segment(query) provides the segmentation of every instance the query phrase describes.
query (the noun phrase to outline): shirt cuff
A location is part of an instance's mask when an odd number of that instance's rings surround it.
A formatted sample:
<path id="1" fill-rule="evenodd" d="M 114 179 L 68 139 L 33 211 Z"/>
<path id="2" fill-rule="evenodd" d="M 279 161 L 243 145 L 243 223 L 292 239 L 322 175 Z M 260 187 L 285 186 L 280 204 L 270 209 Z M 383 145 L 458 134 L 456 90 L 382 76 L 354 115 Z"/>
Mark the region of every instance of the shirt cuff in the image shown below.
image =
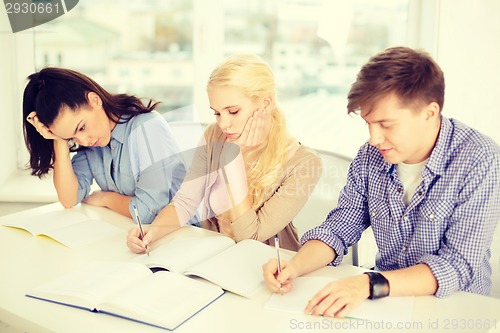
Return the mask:
<path id="1" fill-rule="evenodd" d="M 423 256 L 418 263 L 422 263 L 427 265 L 431 269 L 432 273 L 436 279 L 438 284 L 438 288 L 435 294 L 436 297 L 443 298 L 449 296 L 453 292 L 459 290 L 459 284 L 454 272 L 455 271 L 451 264 L 446 261 L 438 256 L 429 254 Z"/>
<path id="2" fill-rule="evenodd" d="M 137 202 L 137 198 L 132 198 L 132 199 L 129 204 L 129 211 L 135 222 L 137 223 L 135 216 L 134 209 L 133 211 L 133 206 L 136 205 L 140 219 L 142 224 L 151 224 L 154 220 L 158 212 L 153 211 L 148 208 L 143 204 L 138 204 Z"/>
<path id="3" fill-rule="evenodd" d="M 188 208 L 181 203 L 183 202 L 173 200 L 167 205 L 171 205 L 175 207 L 178 220 L 181 227 L 185 225 L 189 222 L 192 217 L 192 215 Z"/>
<path id="4" fill-rule="evenodd" d="M 231 223 L 232 228 L 234 233 L 235 239 L 237 242 L 251 237 L 255 232 L 253 231 L 251 226 L 253 221 L 257 219 L 257 214 L 254 209 L 250 208 L 250 209 L 237 219 Z"/>
<path id="5" fill-rule="evenodd" d="M 338 237 L 334 235 L 326 229 L 319 226 L 306 232 L 301 238 L 301 245 L 304 245 L 307 241 L 312 240 L 317 240 L 321 241 L 331 247 L 335 251 L 336 255 L 334 260 L 327 265 L 332 266 L 336 266 L 340 264 L 347 253 L 347 247 L 343 245 L 342 241 Z"/>

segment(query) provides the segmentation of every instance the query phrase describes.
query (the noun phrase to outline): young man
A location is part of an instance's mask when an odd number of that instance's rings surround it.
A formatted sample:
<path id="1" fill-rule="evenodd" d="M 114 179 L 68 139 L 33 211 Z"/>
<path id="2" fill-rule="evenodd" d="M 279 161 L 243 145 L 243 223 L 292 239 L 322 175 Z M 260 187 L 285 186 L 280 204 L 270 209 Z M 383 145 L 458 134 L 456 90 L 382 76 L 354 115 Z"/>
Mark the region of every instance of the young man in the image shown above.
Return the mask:
<path id="1" fill-rule="evenodd" d="M 372 227 L 378 248 L 375 271 L 330 283 L 313 296 L 305 308 L 305 312 L 317 315 L 343 317 L 353 308 L 366 299 L 403 295 L 435 295 L 442 298 L 457 290 L 488 295 L 491 286 L 490 247 L 496 225 L 500 218 L 500 147 L 490 139 L 461 123 L 441 115 L 444 99 L 444 77 L 441 70 L 427 53 L 404 47 L 389 48 L 373 57 L 362 68 L 348 95 L 348 112 L 358 112 L 368 125 L 370 136 L 369 142 L 362 146 L 350 167 L 347 182 L 340 194 L 338 206 L 329 213 L 325 222 L 304 234 L 301 241 L 303 246 L 290 262 L 283 263 L 281 273 L 277 275 L 277 265 L 274 259 L 263 266 L 266 285 L 273 292 L 286 292 L 290 290 L 292 279 L 328 264 L 335 266 L 341 262 L 349 246 L 357 242 L 366 228 Z"/>

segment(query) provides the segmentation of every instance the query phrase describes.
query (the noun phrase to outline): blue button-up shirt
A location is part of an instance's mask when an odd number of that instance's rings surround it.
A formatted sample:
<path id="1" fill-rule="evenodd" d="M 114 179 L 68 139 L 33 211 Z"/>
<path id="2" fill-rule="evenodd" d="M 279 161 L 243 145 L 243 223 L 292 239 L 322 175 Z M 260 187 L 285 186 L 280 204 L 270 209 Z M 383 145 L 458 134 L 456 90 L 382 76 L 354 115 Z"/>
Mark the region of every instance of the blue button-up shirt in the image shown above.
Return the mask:
<path id="1" fill-rule="evenodd" d="M 147 224 L 152 222 L 161 209 L 168 204 L 179 188 L 185 176 L 186 168 L 175 139 L 165 119 L 155 111 L 134 116 L 128 122 L 118 123 L 112 131 L 109 145 L 102 147 L 88 147 L 76 153 L 72 160 L 73 169 L 79 181 L 78 196 L 78 203 L 89 195 L 91 185 L 94 179 L 102 191 L 110 191 L 133 197 L 128 208 L 133 216 L 133 206 L 136 205 L 142 222 Z"/>
<path id="2" fill-rule="evenodd" d="M 302 243 L 312 239 L 322 240 L 336 251 L 337 257 L 330 265 L 338 265 L 347 252 L 347 247 L 357 242 L 366 228 L 372 227 L 379 252 L 376 259 L 376 265 L 379 270 L 395 270 L 423 263 L 428 265 L 438 282 L 437 297 L 444 297 L 455 291 L 460 290 L 481 294 L 489 294 L 491 286 L 490 247 L 495 228 L 500 218 L 500 148 L 493 141 L 474 130 L 455 120 L 442 117 L 441 127 L 436 144 L 422 172 L 422 180 L 408 206 L 403 203 L 403 188 L 394 166 L 386 162 L 376 148 L 366 143 L 359 151 L 349 169 L 347 183 L 340 194 L 338 206 L 329 213 L 324 223 L 304 234 Z"/>

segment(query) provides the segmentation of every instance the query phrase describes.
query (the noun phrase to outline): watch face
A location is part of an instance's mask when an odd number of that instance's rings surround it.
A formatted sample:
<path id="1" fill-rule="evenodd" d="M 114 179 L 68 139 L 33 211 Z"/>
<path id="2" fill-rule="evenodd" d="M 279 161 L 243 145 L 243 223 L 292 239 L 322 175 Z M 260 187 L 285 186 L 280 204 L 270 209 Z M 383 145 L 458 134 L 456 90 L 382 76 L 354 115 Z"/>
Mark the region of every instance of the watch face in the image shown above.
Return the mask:
<path id="1" fill-rule="evenodd" d="M 389 296 L 390 290 L 389 282 L 388 281 L 381 273 L 375 272 L 366 272 L 365 275 L 366 273 L 369 277 L 370 281 L 370 294 L 369 299 L 376 299 L 384 297 Z"/>
<path id="2" fill-rule="evenodd" d="M 372 291 L 372 298 L 374 299 L 388 296 L 389 294 L 388 283 L 382 283 L 377 283 L 373 284 Z"/>

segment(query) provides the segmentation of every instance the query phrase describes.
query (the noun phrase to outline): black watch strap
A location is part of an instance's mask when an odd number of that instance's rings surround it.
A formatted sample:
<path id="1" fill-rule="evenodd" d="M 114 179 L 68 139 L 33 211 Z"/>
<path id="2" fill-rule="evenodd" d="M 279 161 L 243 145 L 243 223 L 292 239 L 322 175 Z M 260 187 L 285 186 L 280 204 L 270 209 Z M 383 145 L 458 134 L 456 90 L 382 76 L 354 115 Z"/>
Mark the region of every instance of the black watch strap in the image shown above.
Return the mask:
<path id="1" fill-rule="evenodd" d="M 370 294 L 369 299 L 376 299 L 385 297 L 389 296 L 390 290 L 389 282 L 381 273 L 377 272 L 364 272 L 369 276 L 370 284 Z"/>

